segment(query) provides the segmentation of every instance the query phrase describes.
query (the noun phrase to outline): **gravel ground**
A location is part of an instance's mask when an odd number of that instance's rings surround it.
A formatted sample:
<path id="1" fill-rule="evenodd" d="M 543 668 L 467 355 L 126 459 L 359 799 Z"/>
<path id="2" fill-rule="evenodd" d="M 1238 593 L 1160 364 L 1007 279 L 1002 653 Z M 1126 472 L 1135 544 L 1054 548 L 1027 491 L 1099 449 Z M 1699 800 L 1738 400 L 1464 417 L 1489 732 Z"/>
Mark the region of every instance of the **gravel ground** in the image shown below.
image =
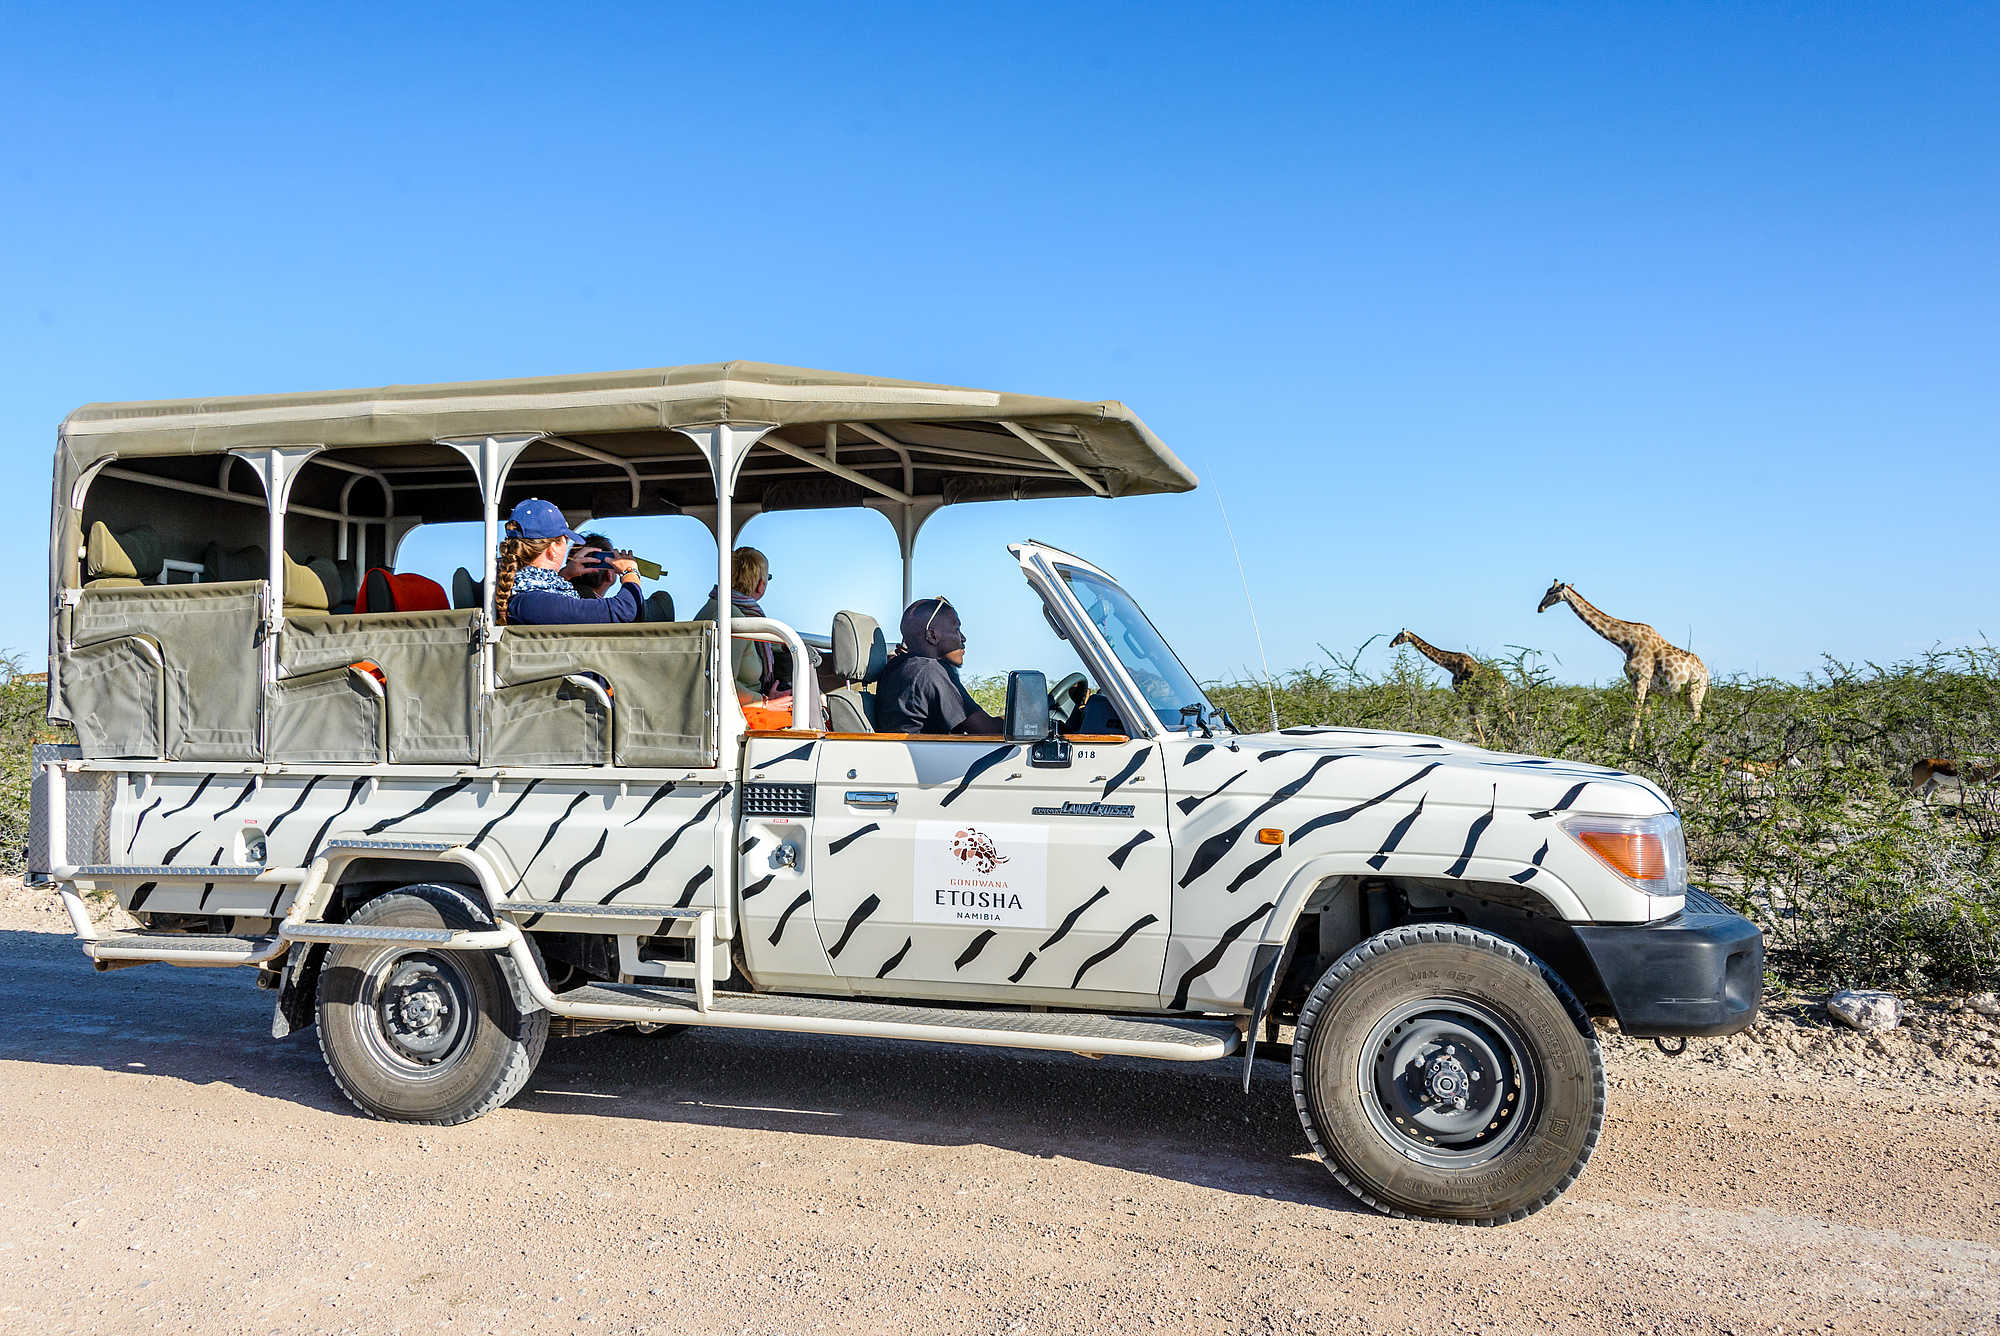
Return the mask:
<path id="1" fill-rule="evenodd" d="M 650 1037 L 621 1032 L 554 1042 L 529 1090 L 509 1108 L 457 1130 L 366 1122 L 334 1092 L 311 1034 L 267 1040 L 270 1000 L 242 972 L 152 967 L 93 975 L 48 902 L 0 887 L 0 1094 L 8 1149 L 0 1171 L 0 1331 L 69 1332 L 919 1332 L 2000 1331 L 2000 1057 L 2000 1025 L 1933 1010 L 1881 1040 L 1830 1029 L 1805 1006 L 1676 1059 L 1610 1034 L 1611 1114 L 1593 1164 L 1562 1202 L 1520 1224 L 1486 1231 L 1386 1220 L 1351 1203 L 1305 1150 L 1282 1065 L 1263 1059 L 1246 1099 L 1236 1062 L 1191 1067 L 959 1048 L 722 1032 Z"/>

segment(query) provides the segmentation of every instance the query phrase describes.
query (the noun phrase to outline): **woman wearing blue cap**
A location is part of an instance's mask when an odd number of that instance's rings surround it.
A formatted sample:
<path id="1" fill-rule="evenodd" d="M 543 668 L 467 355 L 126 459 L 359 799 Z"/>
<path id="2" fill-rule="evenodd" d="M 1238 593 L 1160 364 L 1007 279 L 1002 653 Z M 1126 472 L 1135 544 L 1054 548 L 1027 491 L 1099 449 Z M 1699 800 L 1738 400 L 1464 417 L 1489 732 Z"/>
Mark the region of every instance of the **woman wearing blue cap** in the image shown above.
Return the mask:
<path id="1" fill-rule="evenodd" d="M 545 500 L 530 498 L 515 505 L 506 524 L 506 536 L 500 544 L 495 579 L 494 614 L 499 625 L 563 625 L 631 622 L 639 619 L 641 603 L 636 563 L 628 557 L 609 556 L 608 563 L 621 579 L 616 589 L 598 598 L 584 599 L 560 573 L 571 546 L 583 537 L 569 527 L 557 506 Z"/>

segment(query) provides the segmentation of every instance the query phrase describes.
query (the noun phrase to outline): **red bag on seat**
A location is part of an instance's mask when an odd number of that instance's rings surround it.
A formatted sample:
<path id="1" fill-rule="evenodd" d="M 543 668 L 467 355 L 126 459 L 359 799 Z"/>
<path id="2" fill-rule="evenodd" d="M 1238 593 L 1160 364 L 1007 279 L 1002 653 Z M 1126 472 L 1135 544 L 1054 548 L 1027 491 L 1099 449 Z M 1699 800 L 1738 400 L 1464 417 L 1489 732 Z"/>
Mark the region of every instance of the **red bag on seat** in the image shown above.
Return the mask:
<path id="1" fill-rule="evenodd" d="M 439 582 L 418 574 L 399 574 L 377 566 L 366 573 L 355 601 L 355 612 L 366 613 L 448 610 L 451 603 Z"/>

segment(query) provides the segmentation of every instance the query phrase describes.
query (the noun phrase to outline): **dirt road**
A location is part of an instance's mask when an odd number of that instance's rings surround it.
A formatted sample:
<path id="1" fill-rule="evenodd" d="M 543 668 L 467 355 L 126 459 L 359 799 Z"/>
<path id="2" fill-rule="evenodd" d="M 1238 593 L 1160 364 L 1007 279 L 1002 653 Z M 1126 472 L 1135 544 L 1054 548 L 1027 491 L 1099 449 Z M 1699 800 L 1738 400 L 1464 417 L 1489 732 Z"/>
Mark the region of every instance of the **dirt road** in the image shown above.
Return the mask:
<path id="1" fill-rule="evenodd" d="M 78 1332 L 919 1332 L 2000 1331 L 2000 1087 L 1793 1077 L 1613 1053 L 1611 1118 L 1593 1164 L 1564 1201 L 1523 1223 L 1491 1231 L 1389 1221 L 1352 1205 L 1305 1150 L 1281 1066 L 1262 1060 L 1247 1100 L 1235 1062 L 1194 1068 L 926 1046 L 720 1033 L 666 1039 L 625 1033 L 554 1042 L 527 1094 L 494 1116 L 454 1130 L 366 1122 L 333 1091 L 311 1034 L 268 1041 L 269 1000 L 243 973 L 152 966 L 95 976 L 66 935 L 0 931 L 0 1332 Z"/>

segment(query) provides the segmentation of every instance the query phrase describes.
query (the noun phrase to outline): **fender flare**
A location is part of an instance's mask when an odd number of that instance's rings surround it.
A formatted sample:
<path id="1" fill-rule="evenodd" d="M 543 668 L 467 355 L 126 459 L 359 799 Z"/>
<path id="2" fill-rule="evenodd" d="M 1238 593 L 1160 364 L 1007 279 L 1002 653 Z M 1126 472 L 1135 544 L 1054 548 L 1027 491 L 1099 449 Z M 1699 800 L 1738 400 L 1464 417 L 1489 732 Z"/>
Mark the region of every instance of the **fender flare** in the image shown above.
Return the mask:
<path id="1" fill-rule="evenodd" d="M 1247 1092 L 1263 1018 L 1275 998 L 1275 992 L 1290 956 L 1298 922 L 1322 885 L 1341 878 L 1380 875 L 1356 853 L 1331 852 L 1306 859 L 1291 868 L 1252 955 L 1244 1002 L 1251 1009 L 1244 1049 L 1244 1087 Z M 1573 923 L 1590 921 L 1579 899 L 1567 884 L 1545 870 L 1538 870 L 1534 889 L 1564 921 Z"/>
<path id="2" fill-rule="evenodd" d="M 497 906 L 505 897 L 505 887 L 493 862 L 477 851 L 460 845 L 441 849 L 343 847 L 321 855 L 314 862 L 285 918 L 295 922 L 317 918 L 330 904 L 348 867 L 353 863 L 384 860 L 455 865 L 471 870 L 485 904 L 473 903 L 493 922 L 498 923 Z M 275 1040 L 310 1026 L 319 970 L 327 948 L 325 944 L 314 944 L 303 950 L 287 951 L 279 976 L 271 1032 Z M 517 1006 L 524 1012 L 542 1009 L 531 988 L 519 977 L 517 962 L 501 969 Z"/>
<path id="3" fill-rule="evenodd" d="M 1324 882 L 1343 877 L 1372 877 L 1380 875 L 1356 854 L 1330 853 L 1309 858 L 1293 868 L 1266 922 L 1260 945 L 1280 949 L 1291 940 L 1299 920 L 1316 891 Z M 1568 885 L 1544 869 L 1538 871 L 1532 889 L 1566 922 L 1583 923 L 1592 921 L 1580 899 Z"/>

